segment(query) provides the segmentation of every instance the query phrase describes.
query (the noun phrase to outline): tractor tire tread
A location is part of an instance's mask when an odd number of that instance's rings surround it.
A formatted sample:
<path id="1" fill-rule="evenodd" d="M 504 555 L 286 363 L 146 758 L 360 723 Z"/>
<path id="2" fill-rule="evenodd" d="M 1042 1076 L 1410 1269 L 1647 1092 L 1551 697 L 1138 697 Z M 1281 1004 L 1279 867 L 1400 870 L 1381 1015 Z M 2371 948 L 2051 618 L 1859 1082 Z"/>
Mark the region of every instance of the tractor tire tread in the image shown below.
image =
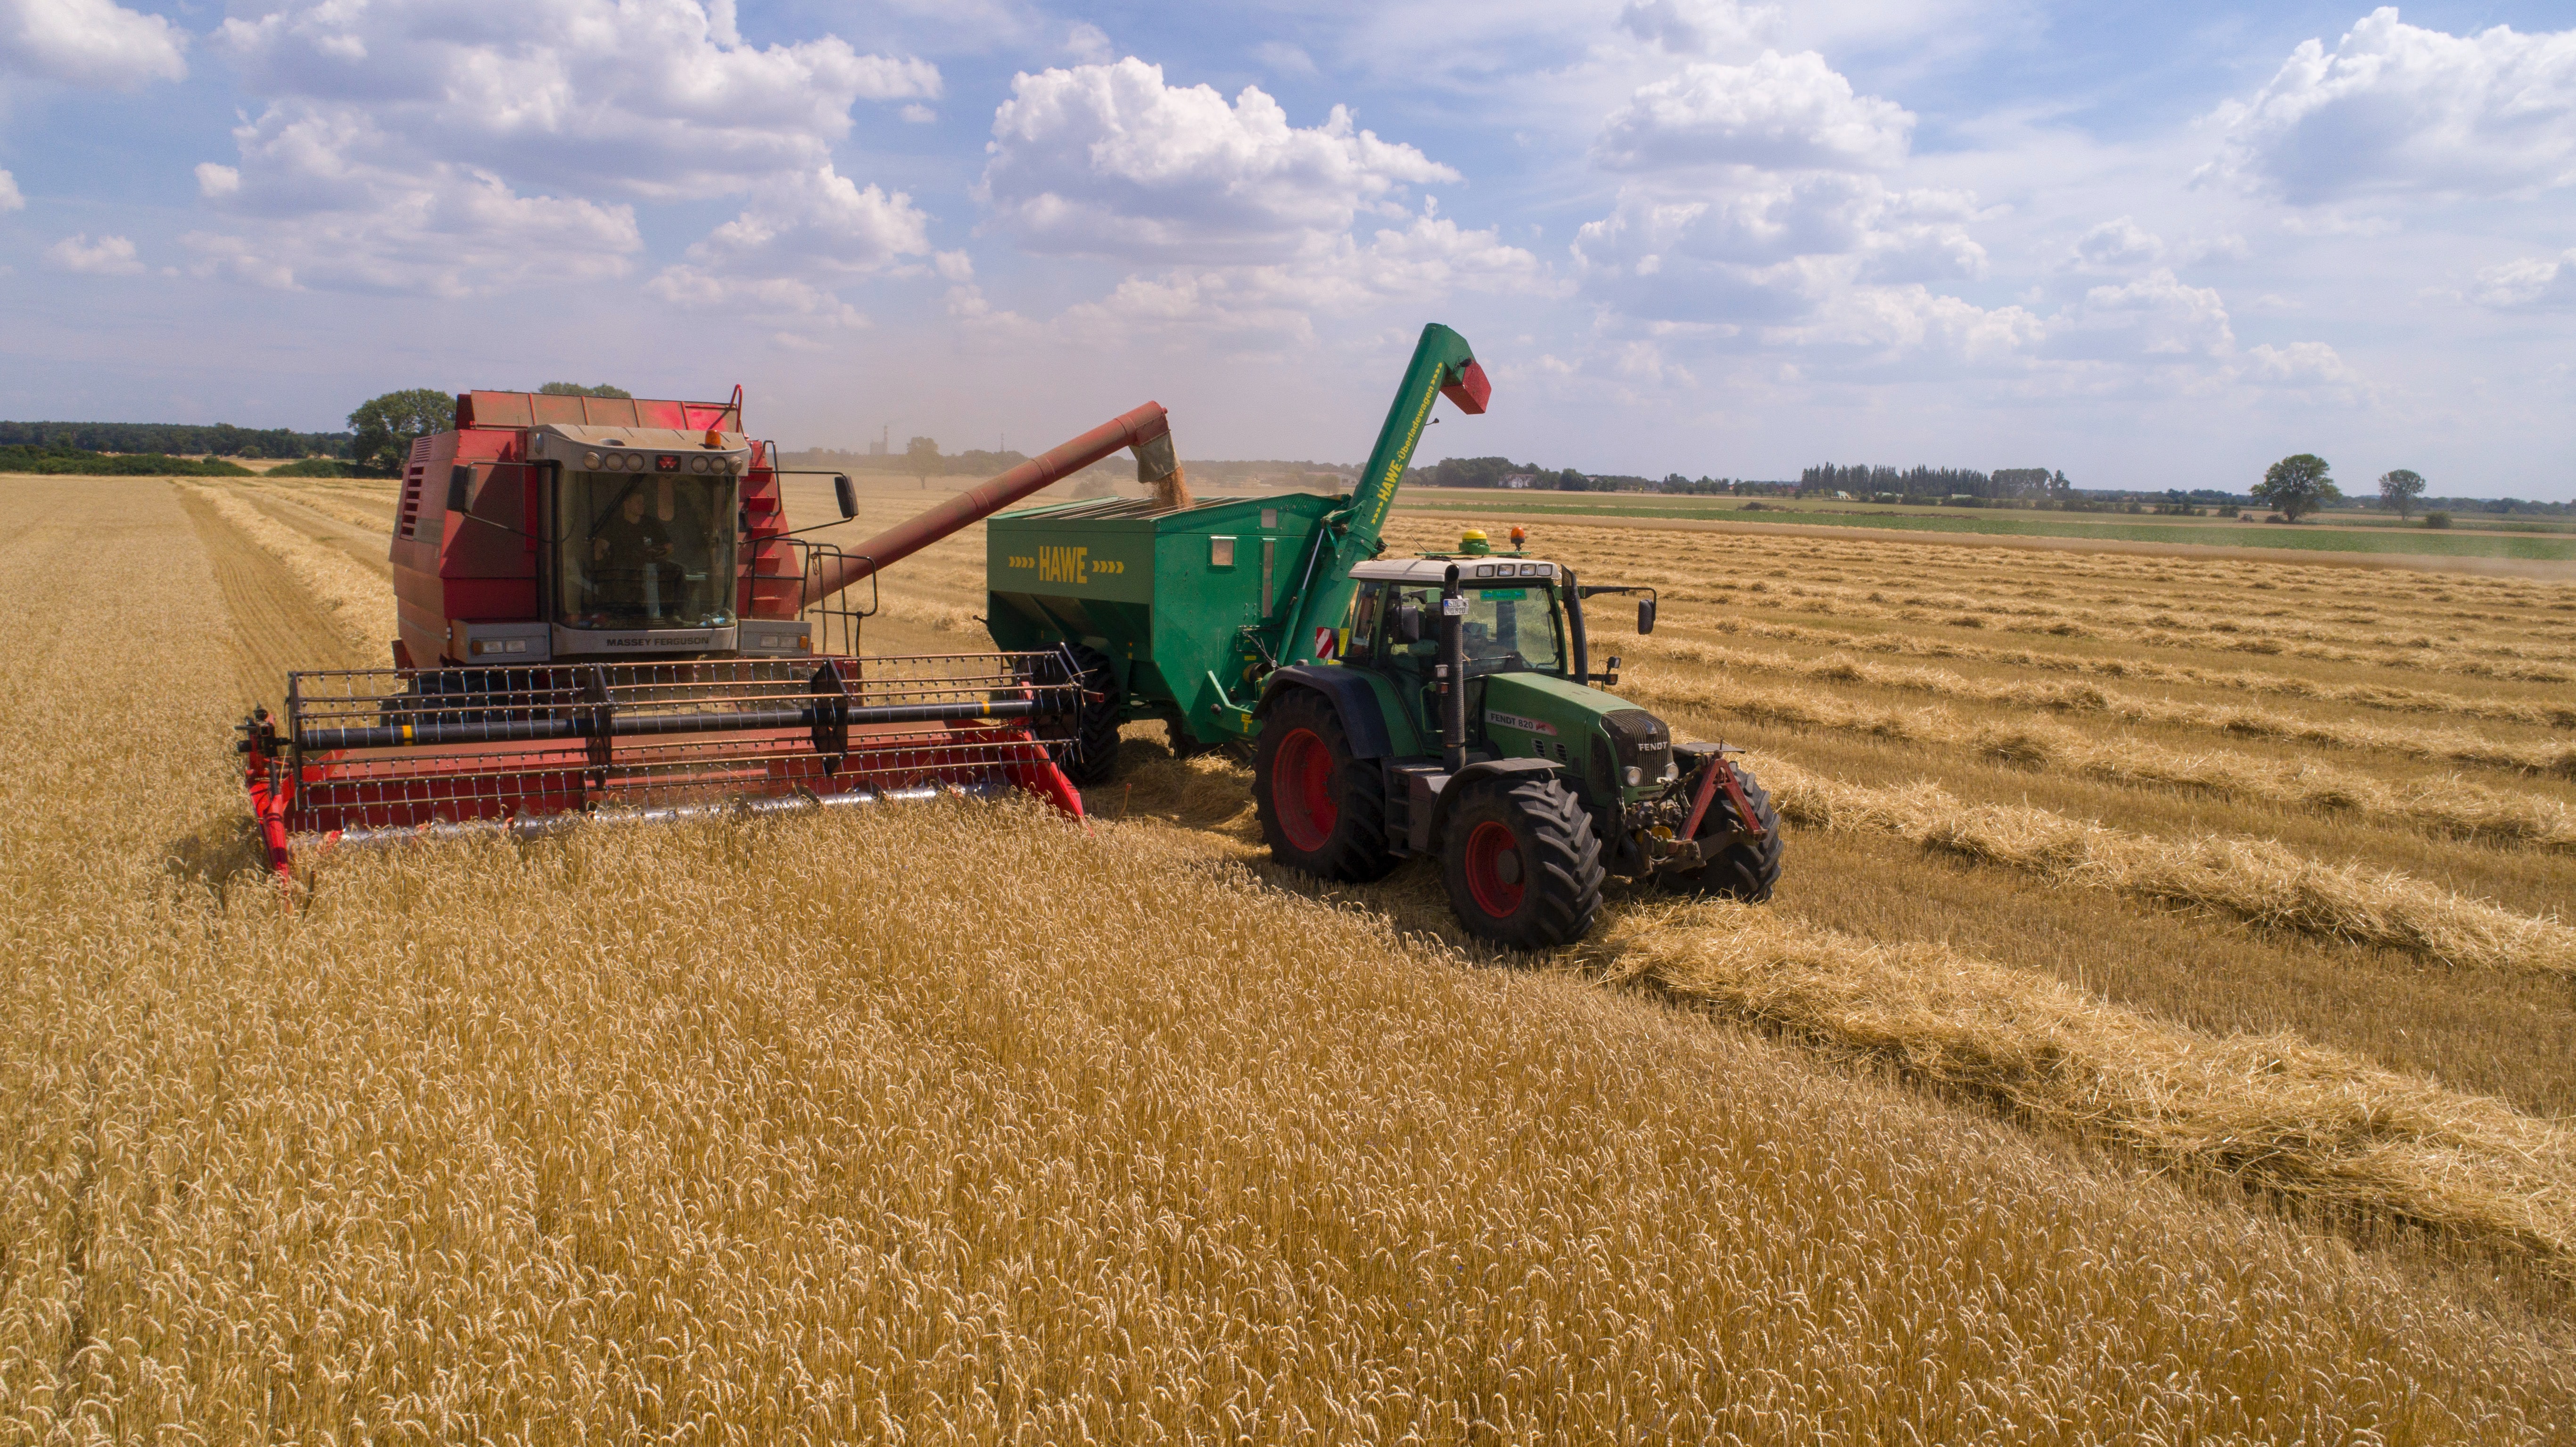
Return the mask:
<path id="1" fill-rule="evenodd" d="M 1575 794 L 1557 779 L 1506 775 L 1470 782 L 1471 796 L 1460 800 L 1447 818 L 1447 843 L 1443 850 L 1443 875 L 1455 915 L 1473 933 L 1510 947 L 1533 950 L 1560 947 L 1582 939 L 1592 929 L 1601 907 L 1605 873 L 1601 848 L 1589 815 Z M 1497 815 L 1517 815 L 1526 825 L 1519 832 L 1526 842 L 1526 901 L 1519 917 L 1496 926 L 1475 907 L 1465 876 L 1463 840 L 1474 821 Z"/>
<path id="2" fill-rule="evenodd" d="M 1300 687 L 1272 705 L 1253 750 L 1254 797 L 1260 832 L 1276 863 L 1336 882 L 1365 883 L 1384 878 L 1399 862 L 1387 844 L 1385 778 L 1376 761 L 1355 758 L 1336 706 L 1325 695 Z M 1322 739 L 1332 758 L 1338 798 L 1335 828 L 1317 850 L 1298 851 L 1283 831 L 1273 797 L 1273 767 L 1278 741 L 1300 726 L 1312 730 Z"/>

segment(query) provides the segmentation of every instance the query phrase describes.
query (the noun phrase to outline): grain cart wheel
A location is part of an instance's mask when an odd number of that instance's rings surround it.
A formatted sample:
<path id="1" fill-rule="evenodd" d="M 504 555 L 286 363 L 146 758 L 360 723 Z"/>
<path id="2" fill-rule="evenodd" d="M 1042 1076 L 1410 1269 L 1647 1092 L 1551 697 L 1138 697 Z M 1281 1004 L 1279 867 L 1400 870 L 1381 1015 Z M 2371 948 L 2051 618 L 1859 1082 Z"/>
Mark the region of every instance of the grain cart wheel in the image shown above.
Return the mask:
<path id="1" fill-rule="evenodd" d="M 1169 748 L 1175 757 L 1184 760 L 1219 753 L 1232 753 L 1239 759 L 1245 757 L 1240 744 L 1229 742 L 1205 743 L 1194 737 L 1178 715 L 1165 715 L 1164 722 L 1167 732 Z"/>
<path id="2" fill-rule="evenodd" d="M 1590 819 L 1573 793 L 1556 778 L 1523 774 L 1489 776 L 1469 781 L 1448 814 L 1443 845 L 1444 877 L 1453 912 L 1471 933 L 1518 949 L 1546 949 L 1571 943 L 1588 933 L 1600 906 L 1604 871 Z"/>
<path id="3" fill-rule="evenodd" d="M 1364 882 L 1384 877 L 1396 863 L 1385 842 L 1385 777 L 1375 761 L 1354 758 L 1335 705 L 1320 693 L 1299 686 L 1280 698 L 1265 715 L 1254 753 L 1254 797 L 1262 835 L 1276 861 L 1306 873 L 1342 882 Z"/>
<path id="4" fill-rule="evenodd" d="M 1778 816 L 1767 794 L 1747 769 L 1736 770 L 1746 801 L 1763 833 L 1758 840 L 1746 836 L 1729 795 L 1718 791 L 1697 837 L 1709 855 L 1707 864 L 1695 872 L 1669 872 L 1658 877 L 1665 887 L 1683 892 L 1726 897 L 1754 903 L 1768 901 L 1780 876 L 1784 849 Z"/>
<path id="5" fill-rule="evenodd" d="M 1085 695 L 1076 720 L 1075 734 L 1058 765 L 1076 787 L 1093 787 L 1107 782 L 1115 772 L 1123 702 L 1110 658 L 1095 650 L 1076 644 L 1069 649 L 1080 672 L 1079 681 Z"/>

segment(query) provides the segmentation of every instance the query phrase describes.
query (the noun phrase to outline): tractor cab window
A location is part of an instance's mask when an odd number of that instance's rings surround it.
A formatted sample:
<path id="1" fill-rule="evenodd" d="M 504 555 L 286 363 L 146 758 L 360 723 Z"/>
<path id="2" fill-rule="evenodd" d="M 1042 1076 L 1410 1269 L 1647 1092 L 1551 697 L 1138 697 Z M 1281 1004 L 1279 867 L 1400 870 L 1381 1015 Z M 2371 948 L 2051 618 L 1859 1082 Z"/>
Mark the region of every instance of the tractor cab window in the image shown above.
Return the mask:
<path id="1" fill-rule="evenodd" d="M 1466 675 L 1471 678 L 1508 670 L 1561 674 L 1566 667 L 1562 617 L 1551 588 L 1542 581 L 1510 586 L 1462 588 L 1466 606 L 1462 638 Z M 1439 655 L 1440 588 L 1387 588 L 1381 642 L 1383 664 L 1429 674 Z M 1422 639 L 1409 645 L 1401 641 L 1391 624 L 1397 606 L 1411 602 L 1422 611 Z"/>
<path id="2" fill-rule="evenodd" d="M 1542 582 L 1512 586 L 1465 588 L 1467 607 L 1464 628 L 1465 672 L 1470 677 L 1504 671 L 1562 672 L 1561 632 L 1552 590 Z"/>
<path id="3" fill-rule="evenodd" d="M 556 512 L 558 612 L 561 623 L 578 628 L 700 628 L 730 624 L 737 585 L 734 478 L 567 471 L 563 476 Z"/>
<path id="4" fill-rule="evenodd" d="M 1375 662 L 1378 653 L 1377 636 L 1382 608 L 1388 589 L 1381 583 L 1363 582 L 1356 591 L 1346 623 L 1347 642 L 1344 646 L 1342 656 L 1344 662 L 1364 666 Z"/>

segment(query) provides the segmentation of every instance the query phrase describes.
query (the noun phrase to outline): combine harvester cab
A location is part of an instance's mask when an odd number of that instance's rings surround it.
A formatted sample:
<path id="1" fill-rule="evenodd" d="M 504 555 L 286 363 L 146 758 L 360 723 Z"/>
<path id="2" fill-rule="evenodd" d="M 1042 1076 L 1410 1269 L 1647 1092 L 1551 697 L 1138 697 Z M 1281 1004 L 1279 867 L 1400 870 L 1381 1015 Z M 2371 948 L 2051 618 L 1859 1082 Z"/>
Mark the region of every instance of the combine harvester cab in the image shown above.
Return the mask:
<path id="1" fill-rule="evenodd" d="M 726 403 L 700 403 L 477 392 L 459 396 L 454 430 L 417 441 L 406 468 L 391 547 L 401 627 L 389 668 L 292 673 L 281 715 L 262 707 L 240 726 L 246 780 L 272 868 L 284 877 L 298 842 L 366 843 L 431 835 L 548 833 L 575 823 L 828 808 L 949 793 L 1033 792 L 1078 819 L 1082 803 L 1057 765 L 1073 746 L 1083 703 L 1081 671 L 1064 649 L 908 657 L 860 657 L 857 608 L 838 601 L 845 590 L 894 562 L 1122 448 L 1169 449 L 1165 411 L 1150 403 L 848 550 L 794 536 L 786 522 L 774 447 L 742 433 L 740 389 Z M 847 477 L 837 478 L 842 521 L 857 511 Z"/>
<path id="2" fill-rule="evenodd" d="M 1476 936 L 1524 949 L 1563 946 L 1590 931 L 1611 874 L 1690 894 L 1767 900 L 1782 870 L 1782 837 L 1768 795 L 1722 744 L 1675 745 L 1666 722 L 1616 696 L 1618 658 L 1593 668 L 1584 601 L 1605 594 L 1637 596 L 1637 632 L 1653 630 L 1656 601 L 1652 588 L 1578 582 L 1572 568 L 1466 534 L 1456 552 L 1384 558 L 1383 528 L 1405 469 L 1440 399 L 1471 415 L 1483 413 L 1491 391 L 1464 338 L 1437 323 L 1425 328 L 1358 483 L 1346 496 L 1291 494 L 1192 504 L 1173 498 L 1056 504 L 1004 514 L 988 526 L 988 627 L 1001 648 L 1065 650 L 1086 679 L 1068 770 L 1085 785 L 1108 778 L 1123 721 L 1162 718 L 1178 752 L 1229 746 L 1252 755 L 1255 805 L 1274 860 L 1309 874 L 1353 883 L 1383 877 L 1409 856 L 1437 858 L 1457 918 Z M 1162 444 L 1138 452 L 1140 480 L 1178 472 Z"/>

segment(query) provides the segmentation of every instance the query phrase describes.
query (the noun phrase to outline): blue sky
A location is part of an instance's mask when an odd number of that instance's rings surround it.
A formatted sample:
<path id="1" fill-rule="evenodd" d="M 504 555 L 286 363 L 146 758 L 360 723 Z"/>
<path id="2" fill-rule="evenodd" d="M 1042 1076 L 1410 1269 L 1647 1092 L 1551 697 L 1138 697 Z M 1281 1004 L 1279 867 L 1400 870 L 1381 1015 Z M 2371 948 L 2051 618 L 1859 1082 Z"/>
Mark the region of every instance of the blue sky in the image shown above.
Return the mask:
<path id="1" fill-rule="evenodd" d="M 1435 318 L 1466 333 L 1497 383 L 1492 412 L 1431 433 L 1424 455 L 1495 453 L 1598 470 L 1778 477 L 1817 461 L 2061 467 L 2085 486 L 2245 487 L 2284 452 L 2320 451 L 2350 490 L 2405 465 L 2446 493 L 2576 498 L 2576 32 L 2564 5 L 2113 7 L 1942 0 L 1789 6 L 1711 0 L 1056 7 L 1018 2 L 726 5 L 694 0 L 284 0 L 118 6 L 113 0 L 0 0 L 0 416 L 330 426 L 376 391 L 603 380 L 663 396 L 747 388 L 755 429 L 797 446 L 930 434 L 949 447 L 1047 445 L 1150 396 L 1172 408 L 1188 455 L 1358 458 L 1415 331 Z"/>

